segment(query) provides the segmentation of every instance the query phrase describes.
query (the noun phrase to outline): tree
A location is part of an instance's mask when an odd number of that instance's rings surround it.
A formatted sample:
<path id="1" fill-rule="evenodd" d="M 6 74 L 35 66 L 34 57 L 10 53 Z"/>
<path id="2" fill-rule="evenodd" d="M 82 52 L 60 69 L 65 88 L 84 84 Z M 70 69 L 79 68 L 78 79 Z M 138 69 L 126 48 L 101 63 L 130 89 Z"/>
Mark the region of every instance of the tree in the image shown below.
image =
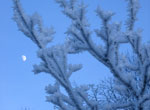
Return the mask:
<path id="1" fill-rule="evenodd" d="M 42 72 L 50 74 L 56 81 L 54 85 L 50 85 L 45 88 L 49 96 L 47 96 L 47 101 L 52 103 L 57 106 L 58 110 L 116 110 L 120 109 L 121 110 L 131 108 L 134 110 L 148 110 L 147 105 L 150 100 L 150 90 L 149 92 L 150 84 L 150 45 L 142 44 L 141 39 L 141 33 L 140 29 L 135 29 L 134 27 L 139 6 L 138 0 L 125 0 L 128 4 L 128 18 L 126 21 L 126 30 L 124 31 L 121 30 L 121 24 L 113 22 L 112 23 L 111 18 L 115 14 L 109 11 L 105 11 L 98 7 L 96 11 L 97 15 L 102 20 L 102 25 L 100 29 L 96 29 L 95 32 L 99 38 L 101 38 L 105 44 L 104 46 L 100 44 L 98 45 L 92 40 L 92 36 L 89 24 L 85 15 L 86 13 L 86 7 L 83 2 L 79 3 L 75 0 L 55 0 L 62 8 L 64 14 L 71 19 L 72 23 L 66 33 L 68 36 L 64 44 L 47 47 L 47 44 L 52 41 L 54 32 L 52 28 L 48 28 L 43 26 L 41 17 L 36 13 L 31 16 L 25 14 L 22 8 L 19 0 L 13 0 L 14 4 L 14 19 L 17 24 L 19 29 L 36 44 L 39 48 L 37 53 L 39 57 L 42 61 L 39 65 L 34 65 L 34 70 L 32 71 L 36 74 Z M 89 87 L 81 85 L 80 87 L 74 87 L 69 79 L 72 74 L 82 68 L 82 64 L 67 64 L 67 54 L 75 54 L 83 51 L 87 51 L 93 56 L 101 63 L 105 66 L 109 68 L 115 79 L 117 83 L 114 83 L 117 88 L 119 88 L 120 93 L 129 94 L 132 100 L 121 101 L 119 102 L 107 101 L 107 103 L 103 104 L 100 101 L 90 98 L 88 93 Z M 132 56 L 129 60 L 129 56 L 122 54 L 119 50 L 120 45 L 125 44 L 123 43 L 129 44 L 133 51 L 133 57 Z M 67 94 L 61 93 L 60 87 L 64 88 Z M 134 56 L 136 60 L 132 60 L 133 58 Z M 115 94 L 118 95 L 118 94 L 115 90 Z M 133 61 L 131 63 L 130 59 Z"/>
<path id="2" fill-rule="evenodd" d="M 116 103 L 114 104 L 125 103 L 130 103 L 128 102 L 132 103 L 134 100 L 134 98 L 131 93 L 130 90 L 126 91 L 127 92 L 122 91 L 122 89 L 118 85 L 118 81 L 117 81 L 113 78 L 109 78 L 105 80 L 102 80 L 99 84 L 95 85 L 93 84 L 89 85 L 89 89 L 90 88 L 88 92 L 89 96 L 90 99 L 96 101 L 98 101 L 101 106 L 106 105 L 108 105 L 108 107 L 111 107 L 107 104 L 109 103 L 113 104 Z M 147 101 L 144 105 L 144 110 L 149 110 L 150 108 L 150 104 L 149 106 L 150 101 Z M 131 106 L 129 107 L 121 108 L 121 110 L 135 110 L 133 106 Z M 113 110 L 115 110 L 114 108 Z"/>

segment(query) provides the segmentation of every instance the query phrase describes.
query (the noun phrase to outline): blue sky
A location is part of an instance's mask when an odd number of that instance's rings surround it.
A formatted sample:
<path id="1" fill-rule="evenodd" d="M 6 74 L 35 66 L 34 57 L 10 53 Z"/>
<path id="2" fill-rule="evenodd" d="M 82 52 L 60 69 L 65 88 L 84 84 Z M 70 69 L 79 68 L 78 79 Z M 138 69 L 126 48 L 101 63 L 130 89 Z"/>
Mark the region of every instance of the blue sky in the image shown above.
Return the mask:
<path id="1" fill-rule="evenodd" d="M 45 98 L 46 94 L 44 89 L 49 83 L 53 83 L 53 79 L 50 75 L 44 74 L 34 75 L 32 71 L 32 65 L 40 62 L 36 55 L 37 48 L 35 44 L 29 39 L 22 34 L 18 29 L 15 23 L 12 19 L 13 14 L 12 7 L 12 0 L 0 0 L 0 52 L 0 110 L 21 110 L 25 107 L 29 107 L 32 110 L 52 110 L 51 104 L 45 102 Z M 56 3 L 52 0 L 21 0 L 22 5 L 26 13 L 31 14 L 34 12 L 38 12 L 43 18 L 45 26 L 53 26 L 56 32 L 55 36 L 54 43 L 62 43 L 66 36 L 64 33 L 69 26 L 70 20 L 64 16 L 61 12 L 61 10 Z M 79 84 L 96 83 L 100 80 L 105 78 L 109 76 L 109 70 L 100 63 L 90 55 L 86 52 L 81 54 L 75 55 L 70 55 L 68 61 L 70 63 L 80 64 L 79 63 L 83 64 L 83 68 L 81 71 L 77 72 L 72 76 L 71 80 Z M 122 0 L 84 0 L 88 6 L 88 11 L 87 16 L 91 25 L 91 29 L 99 28 L 101 23 L 99 19 L 94 12 L 98 4 L 103 8 L 108 10 L 112 10 L 117 14 L 113 18 L 114 21 L 123 21 L 123 25 L 127 15 L 126 10 L 126 3 Z M 150 1 L 148 0 L 140 0 L 141 6 L 138 16 L 139 21 L 136 26 L 143 28 L 143 40 L 146 41 L 150 40 L 150 32 L 149 28 L 150 24 L 150 13 L 149 15 L 150 5 L 149 7 Z M 21 58 L 22 54 L 27 56 L 27 61 L 23 62 Z"/>

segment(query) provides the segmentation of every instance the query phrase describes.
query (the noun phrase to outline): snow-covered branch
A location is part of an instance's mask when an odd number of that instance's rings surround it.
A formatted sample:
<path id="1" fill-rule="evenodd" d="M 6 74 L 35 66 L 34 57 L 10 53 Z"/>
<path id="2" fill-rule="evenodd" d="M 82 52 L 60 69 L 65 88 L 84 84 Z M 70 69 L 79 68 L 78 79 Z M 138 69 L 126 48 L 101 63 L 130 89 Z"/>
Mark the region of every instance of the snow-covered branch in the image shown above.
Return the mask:
<path id="1" fill-rule="evenodd" d="M 130 110 L 130 108 L 133 110 L 146 110 L 150 108 L 150 107 L 146 105 L 150 99 L 150 45 L 141 44 L 142 35 L 140 29 L 134 29 L 137 14 L 139 7 L 139 0 L 126 0 L 128 4 L 127 10 L 128 12 L 128 18 L 126 22 L 127 27 L 126 32 L 122 31 L 121 27 L 122 27 L 121 23 L 111 21 L 112 16 L 113 17 L 114 13 L 110 11 L 105 11 L 98 7 L 96 11 L 97 16 L 101 19 L 102 25 L 99 29 L 94 30 L 97 36 L 97 37 L 101 38 L 105 45 L 97 44 L 92 40 L 93 34 L 86 16 L 86 10 L 87 6 L 82 2 L 80 3 L 76 0 L 54 0 L 59 4 L 62 9 L 64 14 L 69 17 L 72 22 L 66 33 L 68 36 L 63 44 L 56 45 L 49 47 L 46 45 L 52 41 L 54 32 L 53 28 L 44 27 L 41 17 L 36 13 L 30 16 L 26 14 L 23 10 L 19 0 L 13 0 L 14 6 L 14 19 L 17 24 L 19 29 L 39 47 L 37 54 L 41 61 L 40 65 L 34 65 L 34 70 L 32 71 L 36 74 L 42 72 L 49 74 L 54 78 L 56 83 L 53 85 L 46 86 L 46 90 L 49 95 L 46 100 L 57 106 L 59 110 L 115 110 L 119 109 L 124 110 Z M 82 64 L 67 64 L 67 55 L 81 52 L 83 51 L 87 51 L 93 56 L 101 63 L 108 68 L 113 75 L 115 80 L 111 82 L 112 84 L 108 85 L 105 83 L 101 85 L 96 88 L 94 86 L 90 86 L 93 93 L 91 98 L 87 91 L 90 89 L 87 86 L 73 87 L 70 78 L 72 74 L 82 68 Z M 129 54 L 125 55 L 120 52 L 120 45 L 125 44 L 123 43 L 130 44 L 133 51 L 132 58 Z M 60 87 L 64 88 L 64 89 L 67 94 L 64 94 L 60 89 Z M 101 102 L 105 100 L 105 103 Z M 101 97 L 99 97 L 99 93 Z"/>

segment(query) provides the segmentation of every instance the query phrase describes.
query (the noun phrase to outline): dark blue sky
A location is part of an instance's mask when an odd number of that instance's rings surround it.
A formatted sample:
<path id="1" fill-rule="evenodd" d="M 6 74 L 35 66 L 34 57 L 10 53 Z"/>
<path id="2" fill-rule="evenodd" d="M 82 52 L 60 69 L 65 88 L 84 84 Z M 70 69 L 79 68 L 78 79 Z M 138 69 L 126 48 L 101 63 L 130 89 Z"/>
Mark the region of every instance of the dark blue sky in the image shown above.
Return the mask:
<path id="1" fill-rule="evenodd" d="M 18 29 L 15 23 L 12 19 L 13 14 L 12 7 L 12 0 L 0 0 L 0 110 L 21 110 L 25 107 L 29 107 L 32 110 L 52 110 L 50 103 L 45 102 L 45 98 L 46 94 L 44 89 L 49 83 L 53 83 L 53 79 L 50 75 L 44 74 L 34 75 L 32 71 L 32 65 L 40 62 L 36 55 L 37 48 L 35 44 L 29 39 L 22 34 Z M 53 26 L 56 32 L 54 42 L 53 44 L 59 43 L 63 42 L 66 36 L 64 33 L 69 26 L 70 20 L 64 16 L 61 12 L 61 10 L 56 3 L 52 0 L 21 0 L 22 5 L 26 13 L 31 14 L 34 12 L 38 12 L 43 18 L 45 26 Z M 79 64 L 79 63 L 83 64 L 83 69 L 80 71 L 75 73 L 72 77 L 72 81 L 78 84 L 97 83 L 99 80 L 109 76 L 109 71 L 102 64 L 95 60 L 92 56 L 85 52 L 81 54 L 75 55 L 70 55 L 67 62 L 72 63 Z M 91 25 L 91 29 L 99 28 L 101 23 L 99 19 L 94 12 L 98 4 L 103 8 L 108 10 L 112 10 L 117 13 L 113 18 L 114 21 L 121 21 L 123 20 L 122 24 L 124 24 L 124 21 L 127 17 L 125 0 L 84 0 L 88 6 L 88 11 L 87 16 Z M 150 27 L 149 29 L 150 23 L 150 16 L 149 12 L 150 8 L 150 0 L 140 0 L 141 6 L 138 16 L 139 21 L 136 26 L 143 28 L 143 40 L 146 41 L 150 40 Z M 21 58 L 22 54 L 27 56 L 27 61 L 23 62 Z"/>

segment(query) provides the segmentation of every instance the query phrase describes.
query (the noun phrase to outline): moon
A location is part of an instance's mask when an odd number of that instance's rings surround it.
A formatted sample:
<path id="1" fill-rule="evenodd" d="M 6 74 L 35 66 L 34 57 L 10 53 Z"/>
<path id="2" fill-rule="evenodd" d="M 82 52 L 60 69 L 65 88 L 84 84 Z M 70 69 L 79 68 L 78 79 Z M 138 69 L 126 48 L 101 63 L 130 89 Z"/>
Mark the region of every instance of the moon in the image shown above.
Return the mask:
<path id="1" fill-rule="evenodd" d="M 25 59 L 27 59 L 25 55 L 22 55 L 22 60 L 25 61 L 27 60 Z"/>

